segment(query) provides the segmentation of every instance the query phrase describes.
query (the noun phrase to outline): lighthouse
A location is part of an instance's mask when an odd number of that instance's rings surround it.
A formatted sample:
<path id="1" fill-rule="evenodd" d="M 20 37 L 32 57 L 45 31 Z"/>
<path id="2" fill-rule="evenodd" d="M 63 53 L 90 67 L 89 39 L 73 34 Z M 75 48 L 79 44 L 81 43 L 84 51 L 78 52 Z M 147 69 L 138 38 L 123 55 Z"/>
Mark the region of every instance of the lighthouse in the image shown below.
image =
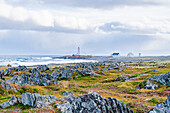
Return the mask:
<path id="1" fill-rule="evenodd" d="M 78 50 L 77 55 L 80 55 L 80 47 L 78 47 Z"/>
<path id="2" fill-rule="evenodd" d="M 78 49 L 77 54 L 74 54 L 71 56 L 76 57 L 80 57 L 80 47 L 78 47 Z"/>

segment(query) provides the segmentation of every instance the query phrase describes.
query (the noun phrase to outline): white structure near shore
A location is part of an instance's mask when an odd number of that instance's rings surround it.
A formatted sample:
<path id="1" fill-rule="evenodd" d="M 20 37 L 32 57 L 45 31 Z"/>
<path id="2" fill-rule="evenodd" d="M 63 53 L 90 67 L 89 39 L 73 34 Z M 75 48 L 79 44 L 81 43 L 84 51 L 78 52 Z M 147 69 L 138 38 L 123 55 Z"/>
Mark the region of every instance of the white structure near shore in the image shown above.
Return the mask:
<path id="1" fill-rule="evenodd" d="M 130 51 L 127 55 L 127 57 L 134 57 L 134 54 L 131 52 Z"/>

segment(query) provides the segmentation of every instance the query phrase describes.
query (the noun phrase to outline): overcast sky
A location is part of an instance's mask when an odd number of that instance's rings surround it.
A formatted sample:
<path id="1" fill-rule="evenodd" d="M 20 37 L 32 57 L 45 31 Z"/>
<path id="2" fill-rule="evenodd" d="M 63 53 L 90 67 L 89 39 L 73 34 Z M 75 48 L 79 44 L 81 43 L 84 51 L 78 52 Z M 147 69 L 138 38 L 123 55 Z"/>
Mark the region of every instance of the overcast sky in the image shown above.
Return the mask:
<path id="1" fill-rule="evenodd" d="M 100 55 L 109 55 L 113 52 L 120 52 L 121 55 L 127 55 L 127 53 L 131 52 L 135 54 L 142 53 L 142 55 L 170 55 L 170 0 L 0 0 L 0 55 L 65 55 L 72 54 L 77 52 L 77 47 L 81 47 L 81 54 Z"/>

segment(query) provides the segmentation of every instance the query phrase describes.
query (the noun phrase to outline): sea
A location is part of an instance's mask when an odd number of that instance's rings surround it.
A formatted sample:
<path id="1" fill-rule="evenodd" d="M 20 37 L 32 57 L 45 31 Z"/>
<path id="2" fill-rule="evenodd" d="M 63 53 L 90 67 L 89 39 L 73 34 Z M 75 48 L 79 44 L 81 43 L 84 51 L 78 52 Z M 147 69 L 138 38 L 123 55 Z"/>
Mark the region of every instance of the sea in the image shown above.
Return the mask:
<path id="1" fill-rule="evenodd" d="M 15 56 L 9 55 L 11 56 L 0 56 L 0 66 L 7 66 L 9 63 L 11 66 L 15 66 L 13 67 L 21 65 L 22 66 L 28 66 L 43 65 L 58 64 L 66 64 L 75 63 L 90 62 L 96 62 L 95 60 L 79 59 L 68 59 L 56 58 L 56 56 L 21 56 L 17 55 L 19 56 L 13 55 Z M 59 57 L 58 55 L 57 57 Z"/>

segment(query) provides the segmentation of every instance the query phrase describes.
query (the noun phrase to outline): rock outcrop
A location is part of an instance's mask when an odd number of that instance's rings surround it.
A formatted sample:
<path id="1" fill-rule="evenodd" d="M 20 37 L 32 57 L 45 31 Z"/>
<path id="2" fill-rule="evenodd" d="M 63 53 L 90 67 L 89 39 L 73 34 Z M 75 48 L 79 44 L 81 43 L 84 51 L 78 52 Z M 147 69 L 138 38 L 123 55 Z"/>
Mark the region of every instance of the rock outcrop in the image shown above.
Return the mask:
<path id="1" fill-rule="evenodd" d="M 144 81 L 137 86 L 136 88 L 139 89 L 146 88 L 144 89 L 153 90 L 158 89 L 158 85 L 153 82 L 154 81 L 148 80 L 146 81 Z"/>
<path id="2" fill-rule="evenodd" d="M 4 108 L 15 105 L 16 104 L 22 103 L 21 104 L 30 106 L 38 108 L 44 107 L 48 107 L 48 105 L 54 102 L 56 101 L 54 100 L 58 99 L 53 95 L 42 95 L 35 93 L 23 93 L 22 95 L 22 99 L 21 97 L 17 97 L 14 95 L 12 96 L 10 100 L 1 104 L 0 103 L 0 107 L 4 109 Z"/>
<path id="3" fill-rule="evenodd" d="M 154 109 L 149 111 L 148 113 L 170 113 L 170 93 L 167 99 L 164 103 L 159 103 L 161 104 L 156 105 Z"/>
<path id="4" fill-rule="evenodd" d="M 21 77 L 14 75 L 13 77 L 7 80 L 7 82 L 14 84 L 18 84 L 21 85 Z"/>
<path id="5" fill-rule="evenodd" d="M 148 79 L 147 81 L 143 81 L 143 82 L 138 85 L 140 86 L 137 86 L 137 89 L 146 88 L 144 89 L 154 90 L 160 87 L 159 86 L 158 84 L 160 84 L 160 83 L 164 85 L 170 85 L 170 72 L 167 73 L 159 75 L 157 75 Z"/>
<path id="6" fill-rule="evenodd" d="M 87 94 L 77 98 L 73 98 L 72 96 L 68 99 L 67 103 L 61 104 L 56 104 L 57 108 L 61 109 L 62 112 L 67 113 L 133 113 L 133 111 L 129 108 L 127 108 L 124 102 L 116 99 L 114 98 L 109 97 L 108 99 L 103 98 L 97 93 L 90 93 L 92 94 Z"/>
<path id="7" fill-rule="evenodd" d="M 51 95 L 42 95 L 35 93 L 23 93 L 22 96 L 22 103 L 23 105 L 27 105 L 32 106 L 38 108 L 42 107 L 46 107 L 50 104 L 54 102 L 55 102 L 56 98 L 55 96 Z"/>
<path id="8" fill-rule="evenodd" d="M 50 70 L 49 69 L 47 65 L 39 65 L 38 67 L 37 65 L 37 70 L 42 71 Z"/>
<path id="9" fill-rule="evenodd" d="M 145 87 L 144 85 L 145 89 L 154 90 L 158 88 L 158 85 L 153 83 L 149 80 L 148 79 L 146 83 L 145 81 Z"/>
<path id="10" fill-rule="evenodd" d="M 121 82 L 126 81 L 130 80 L 130 78 L 128 77 L 132 76 L 128 74 L 126 75 L 122 74 L 118 76 L 115 80 L 116 81 L 123 81 Z"/>
<path id="11" fill-rule="evenodd" d="M 12 86 L 4 80 L 1 80 L 0 83 L 1 86 L 8 91 L 12 89 Z"/>
<path id="12" fill-rule="evenodd" d="M 159 82 L 164 85 L 170 85 L 170 72 L 167 72 L 169 73 L 153 76 L 155 77 L 151 77 L 150 80 L 156 81 Z"/>
<path id="13" fill-rule="evenodd" d="M 78 63 L 74 66 L 70 66 L 56 67 L 51 74 L 48 74 L 48 72 L 45 74 L 40 73 L 43 72 L 50 70 L 49 69 L 47 65 L 39 65 L 35 68 L 28 68 L 25 66 L 20 66 L 6 69 L 5 72 L 1 72 L 0 74 L 0 78 L 1 80 L 2 76 L 11 76 L 13 77 L 6 81 L 13 84 L 24 85 L 31 85 L 44 86 L 48 86 L 52 84 L 58 84 L 58 81 L 65 79 L 69 80 L 78 78 L 80 76 L 98 76 L 100 75 L 96 73 L 93 71 L 99 69 L 96 67 L 100 66 L 104 66 L 105 70 L 107 71 L 119 67 L 117 68 L 123 69 L 123 63 L 104 62 L 100 62 L 94 63 L 90 62 L 92 63 Z M 20 75 L 21 73 L 21 77 L 16 75 Z M 107 67 L 106 65 L 107 63 Z M 16 72 L 17 71 L 19 72 Z"/>
<path id="14" fill-rule="evenodd" d="M 4 109 L 4 108 L 15 105 L 15 104 L 19 103 L 18 98 L 14 95 L 13 94 L 9 101 L 5 102 L 1 104 L 0 103 L 0 107 Z"/>

